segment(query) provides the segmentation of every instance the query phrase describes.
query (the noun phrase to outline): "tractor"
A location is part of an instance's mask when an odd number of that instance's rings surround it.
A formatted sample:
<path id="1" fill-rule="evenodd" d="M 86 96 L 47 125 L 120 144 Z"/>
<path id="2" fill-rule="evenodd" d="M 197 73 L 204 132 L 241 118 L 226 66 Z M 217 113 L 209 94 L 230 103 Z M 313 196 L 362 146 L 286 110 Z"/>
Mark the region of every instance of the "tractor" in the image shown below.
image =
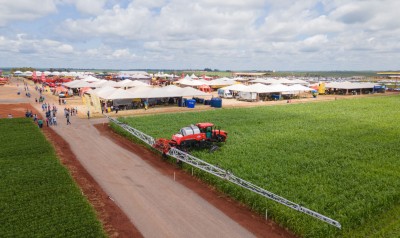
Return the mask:
<path id="1" fill-rule="evenodd" d="M 160 138 L 162 139 L 157 139 L 154 145 L 155 148 L 161 151 L 166 155 L 171 147 L 174 147 L 181 150 L 186 151 L 190 150 L 192 148 L 210 148 L 210 153 L 218 149 L 216 143 L 225 142 L 227 138 L 227 132 L 215 127 L 212 123 L 204 122 L 206 123 L 199 123 L 185 127 L 181 128 L 179 132 L 173 135 L 171 140 Z"/>

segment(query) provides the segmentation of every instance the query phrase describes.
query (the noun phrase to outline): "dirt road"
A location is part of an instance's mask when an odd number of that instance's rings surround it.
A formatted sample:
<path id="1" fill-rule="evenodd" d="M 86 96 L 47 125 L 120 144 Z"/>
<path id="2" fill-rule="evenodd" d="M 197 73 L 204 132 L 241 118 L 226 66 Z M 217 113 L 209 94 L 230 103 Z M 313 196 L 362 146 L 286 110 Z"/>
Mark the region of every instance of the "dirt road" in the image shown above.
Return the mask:
<path id="1" fill-rule="evenodd" d="M 264 223 L 256 219 L 254 214 L 247 212 L 247 220 L 259 224 L 258 228 L 252 230 L 251 226 L 243 227 L 244 222 L 239 223 L 218 208 L 213 205 L 193 190 L 184 185 L 179 172 L 175 182 L 174 174 L 163 172 L 153 166 L 147 161 L 149 154 L 137 154 L 123 147 L 108 137 L 104 136 L 95 128 L 95 124 L 107 123 L 106 119 L 81 119 L 75 116 L 71 117 L 71 125 L 66 125 L 66 120 L 62 115 L 62 111 L 57 114 L 58 126 L 52 128 L 69 143 L 72 151 L 85 168 L 110 197 L 125 213 L 142 234 L 145 237 L 252 237 L 256 236 L 275 237 L 292 237 L 289 233 L 275 225 Z M 34 103 L 34 98 L 38 96 L 32 86 L 31 88 L 32 98 L 30 98 L 31 103 L 37 110 L 41 111 L 40 105 Z M 243 212 L 243 208 L 237 207 L 231 207 L 230 215 Z"/>

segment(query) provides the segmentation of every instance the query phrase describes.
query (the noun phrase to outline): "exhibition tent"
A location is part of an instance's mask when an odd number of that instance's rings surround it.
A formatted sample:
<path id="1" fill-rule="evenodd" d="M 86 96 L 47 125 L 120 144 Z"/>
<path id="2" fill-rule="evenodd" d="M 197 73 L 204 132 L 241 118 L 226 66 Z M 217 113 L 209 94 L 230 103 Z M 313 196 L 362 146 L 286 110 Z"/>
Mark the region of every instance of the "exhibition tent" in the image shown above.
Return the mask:
<path id="1" fill-rule="evenodd" d="M 72 82 L 77 82 L 73 84 L 66 87 L 73 88 L 80 88 L 89 87 L 93 87 L 93 85 L 88 82 L 87 82 L 80 80 L 76 80 Z"/>
<path id="2" fill-rule="evenodd" d="M 92 82 L 101 81 L 99 79 L 91 75 L 87 75 L 89 76 L 85 76 L 82 80 L 86 82 Z"/>
<path id="3" fill-rule="evenodd" d="M 290 89 L 290 91 L 313 91 L 314 89 L 298 84 L 296 84 L 288 86 Z"/>
<path id="4" fill-rule="evenodd" d="M 235 91 L 240 91 L 245 90 L 248 86 L 241 84 L 236 84 L 228 86 L 227 86 L 220 89 Z"/>
<path id="5" fill-rule="evenodd" d="M 112 93 L 108 93 L 102 94 L 105 96 L 98 96 L 104 99 L 110 100 L 127 99 L 131 99 L 135 98 L 133 94 L 133 93 L 130 92 L 126 90 L 120 89 L 116 89 L 113 91 L 109 91 Z"/>
<path id="6" fill-rule="evenodd" d="M 179 96 L 178 94 L 177 96 L 185 97 L 200 96 L 212 96 L 212 95 L 201 91 L 193 88 L 191 87 L 185 87 L 182 89 L 184 89 Z"/>

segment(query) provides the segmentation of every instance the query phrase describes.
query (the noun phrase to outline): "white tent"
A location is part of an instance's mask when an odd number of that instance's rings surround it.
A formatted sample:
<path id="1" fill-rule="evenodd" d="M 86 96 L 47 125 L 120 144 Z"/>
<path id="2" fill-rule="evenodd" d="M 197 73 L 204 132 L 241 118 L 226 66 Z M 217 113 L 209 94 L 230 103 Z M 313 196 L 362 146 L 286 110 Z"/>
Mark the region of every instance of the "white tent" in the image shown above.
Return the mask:
<path id="1" fill-rule="evenodd" d="M 104 87 L 108 86 L 113 87 L 118 87 L 118 83 L 115 81 L 109 81 L 105 80 L 107 81 L 100 86 Z"/>
<path id="2" fill-rule="evenodd" d="M 183 91 L 182 91 L 180 95 L 176 95 L 179 96 L 185 97 L 200 96 L 212 96 L 212 95 L 196 89 L 189 87 L 185 87 Z"/>
<path id="3" fill-rule="evenodd" d="M 178 81 L 179 84 L 189 86 L 201 86 L 205 84 L 205 83 L 199 80 L 190 80 L 185 78 L 183 79 Z"/>
<path id="4" fill-rule="evenodd" d="M 92 91 L 88 91 L 89 94 L 94 94 L 100 98 L 103 98 L 104 99 L 115 92 L 118 89 L 116 89 L 112 87 L 102 87 L 104 88 L 100 88 Z"/>
<path id="5" fill-rule="evenodd" d="M 44 71 L 43 74 L 44 72 L 45 76 L 51 75 L 51 72 L 49 71 Z"/>
<path id="6" fill-rule="evenodd" d="M 208 85 L 213 86 L 223 86 L 232 85 L 238 82 L 235 81 L 235 80 L 227 78 L 220 78 L 212 80 L 211 80 Z"/>
<path id="7" fill-rule="evenodd" d="M 116 87 L 124 88 L 127 87 L 132 87 L 128 85 L 132 82 L 132 80 L 126 79 L 118 82 L 117 83 Z"/>
<path id="8" fill-rule="evenodd" d="M 148 98 L 148 95 L 155 89 L 151 87 L 142 86 L 138 86 L 127 90 L 133 94 L 134 98 Z"/>
<path id="9" fill-rule="evenodd" d="M 127 90 L 120 89 L 116 89 L 112 91 L 110 91 L 111 93 L 107 95 L 104 94 L 104 96 L 102 98 L 109 100 L 127 99 L 131 99 L 135 98 L 132 92 L 127 91 Z"/>
<path id="10" fill-rule="evenodd" d="M 267 80 L 263 78 L 256 78 L 258 79 L 250 80 L 249 83 L 256 83 L 269 84 Z"/>
<path id="11" fill-rule="evenodd" d="M 252 85 L 251 85 L 239 91 L 245 92 L 264 93 L 272 93 L 287 92 L 292 90 L 288 86 L 280 84 L 264 85 L 266 84 L 257 83 Z"/>
<path id="12" fill-rule="evenodd" d="M 130 78 L 133 79 L 149 79 L 152 77 L 142 74 L 134 74 L 133 76 L 132 74 Z"/>
<path id="13" fill-rule="evenodd" d="M 148 87 L 152 86 L 148 84 L 137 80 L 133 80 L 129 85 L 131 87 L 135 87 L 142 86 Z"/>
<path id="14" fill-rule="evenodd" d="M 87 75 L 89 76 L 85 76 L 82 80 L 86 82 L 94 82 L 99 81 L 99 79 L 91 75 Z"/>
<path id="15" fill-rule="evenodd" d="M 293 81 L 287 78 L 279 78 L 278 80 L 277 78 L 277 83 L 284 84 L 288 84 L 289 85 L 294 84 Z"/>
<path id="16" fill-rule="evenodd" d="M 25 71 L 23 74 L 23 76 L 28 76 L 28 77 L 33 75 L 34 74 L 30 71 Z"/>
<path id="17" fill-rule="evenodd" d="M 91 82 L 92 87 L 94 87 L 99 88 L 105 86 L 103 85 L 109 81 L 103 79 L 92 83 Z"/>
<path id="18" fill-rule="evenodd" d="M 292 80 L 292 83 L 295 84 L 308 85 L 309 83 L 303 80 L 296 78 Z"/>
<path id="19" fill-rule="evenodd" d="M 315 89 L 313 89 L 299 84 L 296 84 L 288 86 L 290 89 L 290 91 L 311 91 Z"/>
<path id="20" fill-rule="evenodd" d="M 266 93 L 281 92 L 286 92 L 291 91 L 290 87 L 282 84 L 272 84 L 267 86 L 269 91 Z"/>
<path id="21" fill-rule="evenodd" d="M 221 88 L 221 89 L 234 91 L 241 91 L 245 90 L 248 86 L 241 84 L 235 84 L 228 86 Z"/>
<path id="22" fill-rule="evenodd" d="M 69 82 L 64 84 L 64 86 L 68 87 L 69 88 L 80 88 L 89 87 L 93 87 L 93 85 L 87 82 L 80 80 L 74 80 L 76 81 Z"/>
<path id="23" fill-rule="evenodd" d="M 172 85 L 169 86 L 157 88 L 145 87 L 137 87 L 127 90 L 127 91 L 131 92 L 134 96 L 134 98 L 159 98 L 178 97 L 182 97 L 203 96 L 211 96 L 211 94 L 208 94 L 196 89 L 190 87 L 182 88 L 177 87 Z"/>
<path id="24" fill-rule="evenodd" d="M 246 88 L 241 89 L 240 92 L 247 92 L 260 93 L 264 93 L 269 92 L 268 88 L 269 87 L 264 84 L 260 83 L 256 83 L 246 87 Z"/>
<path id="25" fill-rule="evenodd" d="M 66 82 L 68 83 L 63 83 L 63 86 L 68 87 L 68 88 L 74 86 L 74 85 L 79 83 L 79 80 L 73 80 L 75 81 Z"/>

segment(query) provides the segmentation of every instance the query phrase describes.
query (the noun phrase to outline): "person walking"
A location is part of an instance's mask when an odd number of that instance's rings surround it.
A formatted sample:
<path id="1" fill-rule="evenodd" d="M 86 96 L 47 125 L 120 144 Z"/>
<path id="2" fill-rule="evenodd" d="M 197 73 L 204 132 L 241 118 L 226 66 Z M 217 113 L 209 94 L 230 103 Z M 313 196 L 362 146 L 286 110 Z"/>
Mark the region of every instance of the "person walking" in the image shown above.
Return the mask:
<path id="1" fill-rule="evenodd" d="M 71 124 L 70 119 L 69 112 L 66 117 L 67 121 L 67 125 L 70 125 Z"/>
<path id="2" fill-rule="evenodd" d="M 56 116 L 54 116 L 52 117 L 53 125 L 57 126 L 57 121 Z"/>
<path id="3" fill-rule="evenodd" d="M 43 126 L 43 120 L 42 119 L 38 119 L 37 123 L 38 123 L 39 128 L 42 128 Z"/>
<path id="4" fill-rule="evenodd" d="M 88 119 L 90 119 L 90 111 L 88 109 L 87 114 Z"/>

